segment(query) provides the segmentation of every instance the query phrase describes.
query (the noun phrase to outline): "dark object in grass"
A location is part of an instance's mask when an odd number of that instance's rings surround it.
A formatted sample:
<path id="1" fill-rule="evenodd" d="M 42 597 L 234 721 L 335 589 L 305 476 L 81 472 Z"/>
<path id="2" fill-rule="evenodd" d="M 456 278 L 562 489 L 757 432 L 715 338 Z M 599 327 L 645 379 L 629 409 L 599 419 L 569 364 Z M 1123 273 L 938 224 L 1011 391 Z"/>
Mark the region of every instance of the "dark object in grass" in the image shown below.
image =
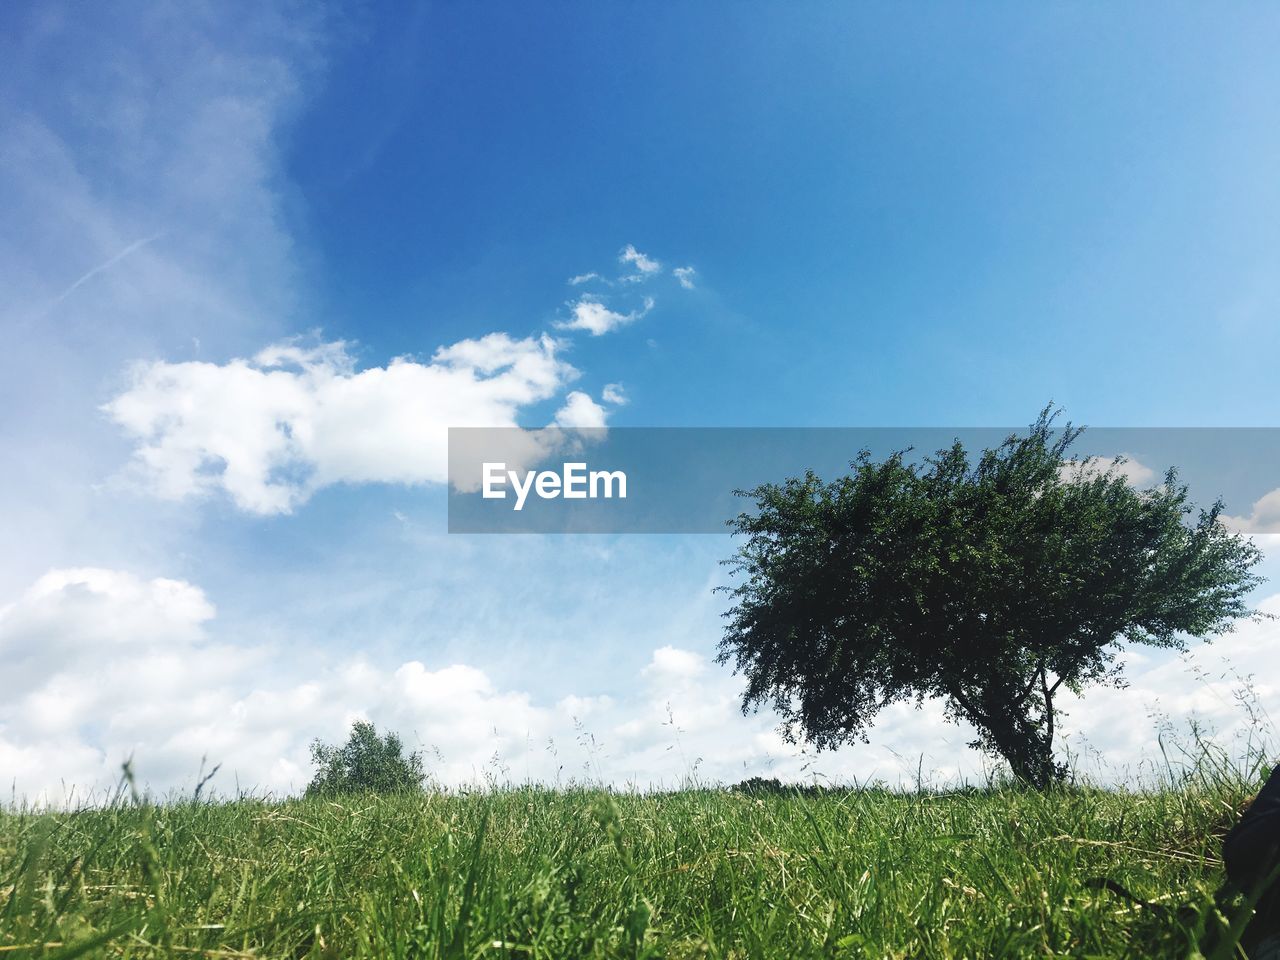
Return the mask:
<path id="1" fill-rule="evenodd" d="M 1276 870 L 1280 857 L 1280 766 L 1276 766 L 1262 789 L 1224 840 L 1223 857 L 1229 881 L 1246 894 L 1255 892 L 1258 885 L 1266 883 Z M 1251 957 L 1268 940 L 1275 941 L 1271 949 L 1280 948 L 1280 887 L 1272 882 L 1270 888 L 1263 891 L 1256 907 L 1256 912 L 1241 941 Z"/>
<path id="2" fill-rule="evenodd" d="M 1179 916 L 1179 912 L 1174 910 L 1167 906 L 1146 900 L 1138 896 L 1122 884 L 1108 877 L 1098 877 L 1085 880 L 1085 886 L 1092 889 L 1107 890 L 1115 895 L 1155 914 L 1163 918 L 1174 918 Z"/>

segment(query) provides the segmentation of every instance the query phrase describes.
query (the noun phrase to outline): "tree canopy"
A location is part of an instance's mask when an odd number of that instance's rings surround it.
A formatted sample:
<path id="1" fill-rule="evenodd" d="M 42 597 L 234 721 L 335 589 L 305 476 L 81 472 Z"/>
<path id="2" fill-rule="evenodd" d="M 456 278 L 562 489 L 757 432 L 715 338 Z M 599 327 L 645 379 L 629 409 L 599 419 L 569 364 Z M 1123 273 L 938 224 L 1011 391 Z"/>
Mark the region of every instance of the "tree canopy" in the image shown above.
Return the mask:
<path id="1" fill-rule="evenodd" d="M 826 748 L 863 738 L 878 712 L 894 702 L 942 698 L 952 719 L 966 719 L 979 733 L 974 745 L 1004 757 L 1017 777 L 1036 785 L 1048 785 L 1066 772 L 1054 756 L 1055 696 L 1063 687 L 1078 693 L 1091 684 L 1124 685 L 1116 656 L 1126 643 L 1182 649 L 1189 638 L 1210 638 L 1251 614 L 1246 597 L 1262 579 L 1251 571 L 1262 556 L 1250 541 L 1221 524 L 1222 501 L 1197 511 L 1173 468 L 1151 489 L 1134 490 L 1116 466 L 1067 457 L 1082 429 L 1054 426 L 1057 414 L 1047 407 L 1029 430 L 972 459 L 960 442 L 916 462 L 904 450 L 877 463 L 863 450 L 844 477 L 826 483 L 813 473 L 740 493 L 756 503 L 729 524 L 744 540 L 728 563 L 742 581 L 726 589 L 733 598 L 718 658 L 746 676 L 743 710 L 770 704 L 781 716 L 785 735 Z"/>
<path id="2" fill-rule="evenodd" d="M 317 738 L 311 745 L 311 759 L 317 769 L 306 791 L 308 795 L 327 795 L 369 792 L 374 793 L 396 793 L 420 789 L 425 778 L 420 752 L 405 753 L 401 740 L 393 731 L 380 738 L 373 723 L 358 720 L 353 725 L 347 740 L 342 746 L 325 744 Z"/>

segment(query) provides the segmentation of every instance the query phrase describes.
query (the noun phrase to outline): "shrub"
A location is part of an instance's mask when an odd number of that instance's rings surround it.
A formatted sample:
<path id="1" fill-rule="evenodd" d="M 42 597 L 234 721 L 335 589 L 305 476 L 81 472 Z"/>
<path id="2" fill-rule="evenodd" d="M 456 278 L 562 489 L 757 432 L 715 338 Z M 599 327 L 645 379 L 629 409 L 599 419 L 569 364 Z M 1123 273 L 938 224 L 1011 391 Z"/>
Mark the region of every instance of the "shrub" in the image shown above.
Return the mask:
<path id="1" fill-rule="evenodd" d="M 311 758 L 317 769 L 306 791 L 308 796 L 358 793 L 390 794 L 421 790 L 425 775 L 420 752 L 406 753 L 398 735 L 392 731 L 380 738 L 373 723 L 358 720 L 353 725 L 346 743 L 340 746 L 325 744 L 317 738 L 311 745 Z"/>

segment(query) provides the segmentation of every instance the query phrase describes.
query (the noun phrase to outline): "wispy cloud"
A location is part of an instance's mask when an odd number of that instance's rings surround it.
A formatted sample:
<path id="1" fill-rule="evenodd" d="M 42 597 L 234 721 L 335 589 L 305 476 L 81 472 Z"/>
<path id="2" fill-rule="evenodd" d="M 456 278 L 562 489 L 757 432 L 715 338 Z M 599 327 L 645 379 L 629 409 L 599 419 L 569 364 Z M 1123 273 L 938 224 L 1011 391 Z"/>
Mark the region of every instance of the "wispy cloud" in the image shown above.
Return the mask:
<path id="1" fill-rule="evenodd" d="M 0 229 L 0 259 L 6 275 L 14 278 L 0 308 L 8 317 L 33 317 L 56 311 L 59 319 L 105 341 L 122 341 L 120 334 L 167 337 L 177 326 L 191 332 L 210 325 L 234 336 L 293 300 L 294 243 L 286 234 L 279 191 L 281 163 L 277 131 L 306 88 L 316 60 L 314 18 L 288 16 L 289 31 L 279 30 L 284 11 L 266 0 L 248 16 L 187 17 L 179 7 L 141 6 L 115 17 L 92 11 L 75 17 L 50 11 L 39 27 L 30 22 L 29 43 L 11 45 L 1 94 L 38 84 L 48 94 L 35 100 L 18 94 L 12 102 L 28 105 L 5 116 L 5 149 L 0 155 L 0 204 L 7 212 Z M 124 43 L 131 50 L 127 65 L 104 71 Z M 67 285 L 72 265 L 96 264 Z M 94 297 L 86 300 L 73 295 L 94 280 Z M 161 225 L 167 241 L 162 250 L 153 245 Z"/>
<path id="2" fill-rule="evenodd" d="M 15 330 L 0 353 L 0 380 L 21 403 L 0 414 L 8 450 L 34 469 L 0 471 L 0 505 L 9 534 L 29 547 L 0 558 L 0 581 L 11 582 L 79 554 L 108 557 L 135 549 L 162 555 L 180 535 L 173 525 L 155 521 L 156 504 L 135 498 L 107 498 L 101 481 L 119 468 L 119 437 L 94 411 L 132 358 L 190 354 L 194 341 L 218 357 L 242 354 L 291 332 L 308 303 L 297 256 L 306 242 L 289 234 L 281 133 L 311 88 L 320 57 L 320 15 L 273 0 L 244 7 L 138 4 L 114 10 L 54 2 L 11 9 L 0 75 L 0 119 L 0 326 Z"/>
<path id="3" fill-rule="evenodd" d="M 584 297 L 572 304 L 572 318 L 555 324 L 559 329 L 588 331 L 592 336 L 599 336 L 633 322 L 646 314 L 654 305 L 653 298 L 645 298 L 642 308 L 623 313 L 610 309 L 598 299 L 591 297 Z"/>
<path id="4" fill-rule="evenodd" d="M 636 249 L 634 245 L 628 243 L 619 255 L 619 263 L 632 266 L 639 272 L 623 278 L 625 280 L 645 279 L 655 274 L 661 270 L 661 263 Z"/>
<path id="5" fill-rule="evenodd" d="M 67 287 L 47 302 L 31 319 L 37 319 L 45 314 L 95 277 L 109 269 L 132 254 L 163 236 L 163 232 L 159 232 L 135 241 L 129 244 L 104 261 L 87 271 Z"/>
<path id="6" fill-rule="evenodd" d="M 690 290 L 695 288 L 695 283 L 696 271 L 694 267 L 690 266 L 675 267 L 672 271 L 682 288 Z"/>

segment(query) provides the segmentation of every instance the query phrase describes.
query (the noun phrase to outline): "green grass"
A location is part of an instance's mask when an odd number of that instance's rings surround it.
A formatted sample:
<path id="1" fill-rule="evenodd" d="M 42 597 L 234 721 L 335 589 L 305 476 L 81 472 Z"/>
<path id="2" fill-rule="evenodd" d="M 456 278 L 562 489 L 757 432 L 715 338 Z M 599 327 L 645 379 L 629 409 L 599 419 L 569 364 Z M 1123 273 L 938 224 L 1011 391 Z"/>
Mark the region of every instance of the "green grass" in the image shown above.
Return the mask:
<path id="1" fill-rule="evenodd" d="M 809 957 L 1190 956 L 1204 927 L 1216 925 L 1213 894 L 1221 881 L 1220 838 L 1252 785 L 1248 776 L 1196 773 L 1160 789 L 1140 793 L 1071 788 L 1040 793 L 1009 787 L 910 793 L 871 789 L 752 794 L 706 788 L 651 795 L 531 788 L 324 800 L 146 803 L 128 801 L 71 812 L 8 811 L 0 815 L 0 956 L 504 957 Z M 1146 910 L 1089 883 L 1105 876 L 1182 915 Z"/>

